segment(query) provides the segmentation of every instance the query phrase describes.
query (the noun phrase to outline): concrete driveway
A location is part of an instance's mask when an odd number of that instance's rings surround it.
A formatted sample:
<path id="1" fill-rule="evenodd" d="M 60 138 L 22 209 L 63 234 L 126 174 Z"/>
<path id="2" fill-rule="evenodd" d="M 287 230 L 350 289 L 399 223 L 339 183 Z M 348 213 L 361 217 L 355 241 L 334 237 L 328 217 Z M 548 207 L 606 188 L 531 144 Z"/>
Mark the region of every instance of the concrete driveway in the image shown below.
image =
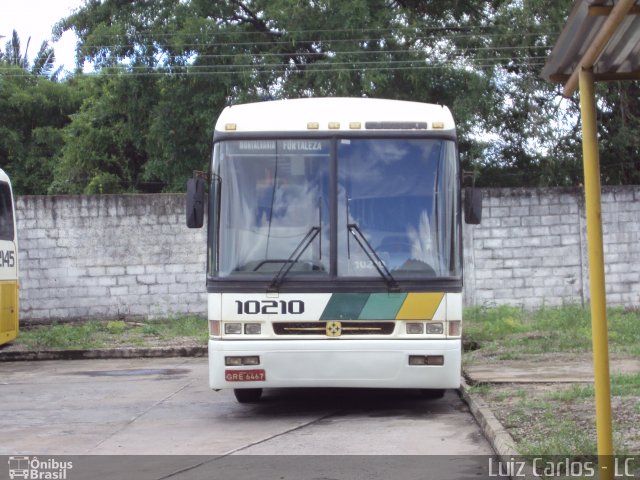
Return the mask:
<path id="1" fill-rule="evenodd" d="M 231 391 L 212 392 L 207 386 L 207 358 L 165 358 L 31 362 L 6 362 L 0 365 L 0 385 L 4 413 L 0 417 L 0 455 L 76 456 L 76 462 L 85 463 L 90 457 L 91 475 L 123 467 L 131 460 L 133 466 L 151 462 L 157 470 L 149 478 L 162 478 L 168 474 L 187 476 L 177 478 L 196 478 L 199 470 L 205 478 L 213 460 L 217 471 L 256 463 L 256 479 L 268 462 L 287 460 L 294 472 L 300 472 L 300 463 L 342 467 L 377 464 L 384 471 L 397 470 L 398 464 L 424 471 L 423 461 L 443 463 L 446 472 L 458 461 L 457 479 L 464 472 L 475 475 L 493 453 L 467 408 L 455 391 L 449 391 L 441 400 L 427 400 L 412 391 L 311 389 L 305 390 L 266 390 L 262 402 L 254 405 L 238 404 Z M 114 464 L 112 455 L 153 455 L 153 462 L 137 457 L 122 457 Z"/>

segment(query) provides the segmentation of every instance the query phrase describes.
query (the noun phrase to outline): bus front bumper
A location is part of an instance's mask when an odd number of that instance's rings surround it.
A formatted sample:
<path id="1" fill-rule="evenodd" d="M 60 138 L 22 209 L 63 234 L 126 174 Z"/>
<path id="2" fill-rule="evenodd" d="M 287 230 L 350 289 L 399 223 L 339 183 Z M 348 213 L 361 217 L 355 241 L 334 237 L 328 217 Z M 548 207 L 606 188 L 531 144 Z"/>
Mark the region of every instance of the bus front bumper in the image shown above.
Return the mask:
<path id="1" fill-rule="evenodd" d="M 209 381 L 211 389 L 248 388 L 333 387 L 366 388 L 406 388 L 435 389 L 458 388 L 460 384 L 461 362 L 461 339 L 441 340 L 280 340 L 248 341 L 216 340 L 210 339 L 208 344 L 209 356 Z M 409 365 L 409 356 L 443 356 L 443 365 Z M 259 365 L 229 366 L 225 364 L 226 357 L 253 357 L 259 356 Z"/>

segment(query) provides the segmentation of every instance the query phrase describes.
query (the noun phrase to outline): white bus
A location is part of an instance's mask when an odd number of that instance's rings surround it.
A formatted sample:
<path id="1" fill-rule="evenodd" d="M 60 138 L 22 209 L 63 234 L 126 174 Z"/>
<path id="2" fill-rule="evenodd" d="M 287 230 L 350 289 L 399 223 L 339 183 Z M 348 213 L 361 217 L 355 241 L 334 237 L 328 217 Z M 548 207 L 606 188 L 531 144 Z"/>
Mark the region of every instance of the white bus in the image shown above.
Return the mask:
<path id="1" fill-rule="evenodd" d="M 18 248 L 13 197 L 10 180 L 4 171 L 0 168 L 0 345 L 17 338 L 19 326 L 18 290 Z"/>
<path id="2" fill-rule="evenodd" d="M 194 229 L 204 223 L 205 186 L 208 182 L 208 255 L 207 276 L 209 336 L 209 382 L 212 389 L 233 389 L 239 402 L 259 401 L 263 388 L 302 387 L 416 388 L 440 397 L 445 389 L 459 387 L 461 362 L 462 294 L 461 179 L 454 122 L 447 107 L 413 102 L 358 98 L 309 98 L 230 106 L 221 113 L 215 128 L 212 160 L 209 173 L 197 175 L 188 182 L 187 224 Z M 469 196 L 468 222 L 479 223 L 480 199 L 476 190 Z"/>

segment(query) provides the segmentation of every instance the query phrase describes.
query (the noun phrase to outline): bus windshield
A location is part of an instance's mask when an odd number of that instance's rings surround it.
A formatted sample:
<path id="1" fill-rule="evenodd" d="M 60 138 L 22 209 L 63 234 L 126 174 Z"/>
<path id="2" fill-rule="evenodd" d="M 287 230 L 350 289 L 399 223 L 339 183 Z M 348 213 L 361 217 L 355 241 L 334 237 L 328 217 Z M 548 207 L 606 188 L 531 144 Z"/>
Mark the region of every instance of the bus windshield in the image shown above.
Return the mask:
<path id="1" fill-rule="evenodd" d="M 214 151 L 215 171 L 220 178 L 219 231 L 220 253 L 215 274 L 225 276 L 235 273 L 243 273 L 260 276 L 270 276 L 279 271 L 286 262 L 293 261 L 290 257 L 313 228 L 317 227 L 320 231 L 306 247 L 290 270 L 290 274 L 302 273 L 325 274 L 329 273 L 329 167 L 330 143 L 325 140 L 248 140 L 244 141 L 230 141 L 218 143 Z"/>
<path id="2" fill-rule="evenodd" d="M 0 240 L 5 241 L 14 241 L 14 225 L 12 201 L 11 191 L 9 186 L 10 185 L 4 182 L 0 182 Z"/>
<path id="3" fill-rule="evenodd" d="M 458 174 L 455 141 L 434 138 L 358 138 L 231 140 L 217 142 L 214 149 L 210 223 L 209 274 L 216 277 L 245 275 L 268 281 L 286 266 L 286 277 L 303 276 L 319 279 L 379 279 L 383 271 L 389 272 L 394 279 L 459 278 L 461 274 L 459 237 Z"/>

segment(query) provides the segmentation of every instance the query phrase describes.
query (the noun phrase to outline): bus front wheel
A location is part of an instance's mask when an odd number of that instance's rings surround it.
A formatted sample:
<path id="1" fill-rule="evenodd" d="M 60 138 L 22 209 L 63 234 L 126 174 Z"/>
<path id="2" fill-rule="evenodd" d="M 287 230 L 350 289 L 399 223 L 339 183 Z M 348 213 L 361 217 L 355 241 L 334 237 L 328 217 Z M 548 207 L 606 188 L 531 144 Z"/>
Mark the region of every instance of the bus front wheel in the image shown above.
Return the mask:
<path id="1" fill-rule="evenodd" d="M 262 389 L 258 388 L 253 389 L 234 389 L 234 394 L 236 398 L 239 403 L 255 403 L 259 401 L 262 395 Z"/>

